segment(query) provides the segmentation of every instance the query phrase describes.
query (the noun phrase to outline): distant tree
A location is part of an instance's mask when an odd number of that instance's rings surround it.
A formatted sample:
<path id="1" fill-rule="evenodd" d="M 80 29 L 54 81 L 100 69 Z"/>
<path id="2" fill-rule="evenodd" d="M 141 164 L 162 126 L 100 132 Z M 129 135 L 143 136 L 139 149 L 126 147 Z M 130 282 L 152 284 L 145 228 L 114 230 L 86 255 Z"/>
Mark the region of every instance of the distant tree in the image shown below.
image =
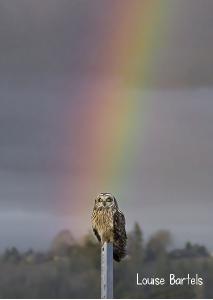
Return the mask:
<path id="1" fill-rule="evenodd" d="M 177 259 L 188 258 L 209 257 L 210 255 L 208 251 L 205 246 L 196 244 L 192 244 L 191 242 L 188 242 L 184 245 L 186 246 L 182 249 L 175 249 L 171 250 L 169 254 L 170 258 Z"/>
<path id="2" fill-rule="evenodd" d="M 33 263 L 35 259 L 35 254 L 33 250 L 31 249 L 27 250 L 23 255 L 23 259 L 28 263 Z"/>
<path id="3" fill-rule="evenodd" d="M 21 255 L 17 249 L 16 247 L 14 247 L 6 249 L 3 255 L 2 260 L 6 262 L 15 263 L 17 263 L 21 261 Z"/>
<path id="4" fill-rule="evenodd" d="M 184 256 L 187 257 L 205 257 L 209 256 L 208 249 L 207 251 L 206 247 L 198 244 L 192 244 L 189 242 L 187 242 L 184 249 L 183 248 L 184 254 Z"/>
<path id="5" fill-rule="evenodd" d="M 128 238 L 128 244 L 127 242 L 128 248 L 128 253 L 131 259 L 137 260 L 138 263 L 142 263 L 142 262 L 144 258 L 144 247 L 143 234 L 139 224 L 136 222 L 132 231 L 129 233 Z"/>
<path id="6" fill-rule="evenodd" d="M 185 249 L 190 251 L 192 249 L 192 245 L 191 242 L 187 241 L 189 242 L 186 242 L 185 247 Z"/>
<path id="7" fill-rule="evenodd" d="M 100 270 L 100 260 L 101 244 L 97 242 L 96 238 L 95 238 L 93 233 L 91 232 L 90 232 L 85 236 L 82 252 L 83 250 L 83 255 L 85 255 L 88 257 L 90 257 L 90 261 L 96 269 Z"/>
<path id="8" fill-rule="evenodd" d="M 202 245 L 203 246 L 199 246 L 198 252 L 200 256 L 206 257 L 210 256 L 209 252 L 206 247 Z"/>
<path id="9" fill-rule="evenodd" d="M 61 256 L 66 256 L 69 252 L 71 247 L 74 243 L 75 242 L 73 237 L 70 231 L 68 230 L 63 230 L 59 232 L 53 240 L 52 242 L 51 249 L 54 255 Z"/>
<path id="10" fill-rule="evenodd" d="M 157 257 L 165 254 L 169 245 L 171 244 L 171 240 L 172 241 L 170 232 L 166 230 L 159 230 L 161 231 L 157 231 L 154 235 L 153 234 L 150 238 L 147 244 L 146 251 L 146 259 L 151 260 L 156 259 Z"/>

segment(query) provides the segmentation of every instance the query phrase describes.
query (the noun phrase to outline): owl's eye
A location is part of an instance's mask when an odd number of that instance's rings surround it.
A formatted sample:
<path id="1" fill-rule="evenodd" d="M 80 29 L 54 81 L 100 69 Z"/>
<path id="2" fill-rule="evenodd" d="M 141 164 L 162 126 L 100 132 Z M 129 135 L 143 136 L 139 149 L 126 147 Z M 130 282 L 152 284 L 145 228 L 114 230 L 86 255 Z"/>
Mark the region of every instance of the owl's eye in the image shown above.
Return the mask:
<path id="1" fill-rule="evenodd" d="M 107 202 L 112 202 L 112 199 L 111 198 L 107 198 Z"/>
<path id="2" fill-rule="evenodd" d="M 100 202 L 103 200 L 100 198 L 99 197 L 97 201 Z"/>

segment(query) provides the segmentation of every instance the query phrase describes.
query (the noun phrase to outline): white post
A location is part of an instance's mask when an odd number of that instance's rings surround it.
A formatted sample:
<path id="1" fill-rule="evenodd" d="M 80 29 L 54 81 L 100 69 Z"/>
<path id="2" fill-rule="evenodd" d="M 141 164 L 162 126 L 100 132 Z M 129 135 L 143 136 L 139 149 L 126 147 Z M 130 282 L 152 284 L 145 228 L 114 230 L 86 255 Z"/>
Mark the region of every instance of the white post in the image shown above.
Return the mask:
<path id="1" fill-rule="evenodd" d="M 104 299 L 113 299 L 113 244 L 111 243 L 104 243 L 104 244 L 101 249 L 101 298 Z"/>

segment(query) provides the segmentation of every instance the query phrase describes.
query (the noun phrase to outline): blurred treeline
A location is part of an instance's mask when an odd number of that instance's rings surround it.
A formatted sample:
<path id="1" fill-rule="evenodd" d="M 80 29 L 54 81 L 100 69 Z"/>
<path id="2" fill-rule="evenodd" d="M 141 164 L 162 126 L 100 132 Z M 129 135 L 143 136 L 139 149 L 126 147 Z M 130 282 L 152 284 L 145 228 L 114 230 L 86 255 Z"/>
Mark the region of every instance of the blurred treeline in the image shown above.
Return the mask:
<path id="1" fill-rule="evenodd" d="M 187 242 L 183 249 L 175 249 L 171 250 L 171 234 L 167 231 L 162 230 L 157 232 L 145 243 L 143 238 L 143 234 L 137 222 L 133 229 L 128 235 L 128 255 L 126 259 L 120 263 L 114 263 L 114 298 L 213 298 L 213 259 L 204 246 Z M 26 252 L 20 252 L 15 247 L 5 250 L 0 257 L 0 298 L 100 298 L 100 246 L 95 240 L 92 234 L 88 234 L 82 242 L 76 242 L 68 230 L 64 230 L 57 235 L 54 239 L 50 250 L 46 252 L 36 252 L 31 249 Z M 192 276 L 197 274 L 204 279 L 204 286 L 191 286 L 186 285 L 180 286 L 171 286 L 167 284 L 164 286 L 145 286 L 141 287 L 136 285 L 136 273 L 140 273 L 140 277 L 164 277 L 168 283 L 169 273 L 174 273 L 178 277 L 186 277 L 188 273 Z"/>

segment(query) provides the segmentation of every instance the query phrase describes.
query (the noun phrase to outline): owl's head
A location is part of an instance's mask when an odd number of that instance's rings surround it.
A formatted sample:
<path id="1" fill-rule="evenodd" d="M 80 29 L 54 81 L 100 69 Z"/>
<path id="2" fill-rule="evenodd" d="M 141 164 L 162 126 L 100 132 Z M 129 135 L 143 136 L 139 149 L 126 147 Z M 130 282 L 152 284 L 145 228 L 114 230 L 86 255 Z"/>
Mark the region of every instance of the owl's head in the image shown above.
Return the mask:
<path id="1" fill-rule="evenodd" d="M 95 202 L 95 206 L 97 209 L 104 208 L 102 209 L 113 208 L 118 208 L 117 202 L 115 198 L 112 194 L 108 193 L 101 193 L 96 197 Z"/>

